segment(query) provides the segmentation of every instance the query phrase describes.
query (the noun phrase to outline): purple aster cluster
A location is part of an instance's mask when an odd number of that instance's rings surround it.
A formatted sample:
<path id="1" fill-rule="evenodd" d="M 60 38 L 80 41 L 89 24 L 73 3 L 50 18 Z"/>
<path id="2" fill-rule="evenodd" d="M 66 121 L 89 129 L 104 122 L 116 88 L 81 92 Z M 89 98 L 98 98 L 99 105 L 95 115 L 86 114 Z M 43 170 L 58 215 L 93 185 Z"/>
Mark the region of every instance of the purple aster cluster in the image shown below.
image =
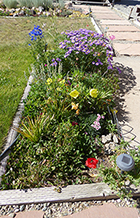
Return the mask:
<path id="1" fill-rule="evenodd" d="M 63 49 L 67 50 L 64 57 L 66 58 L 71 55 L 72 52 L 75 52 L 76 56 L 78 53 L 79 55 L 82 54 L 82 58 L 84 54 L 85 55 L 89 57 L 90 57 L 91 64 L 96 66 L 101 65 L 103 65 L 103 61 L 105 61 L 105 56 L 107 59 L 108 65 L 108 69 L 113 69 L 113 67 L 111 63 L 112 61 L 113 53 L 112 48 L 113 47 L 109 46 L 109 40 L 102 35 L 95 32 L 91 30 L 83 29 L 78 29 L 80 30 L 62 32 L 62 34 L 65 34 L 67 38 L 67 40 L 63 40 L 65 41 L 59 43 L 59 47 Z"/>
<path id="2" fill-rule="evenodd" d="M 58 58 L 55 59 L 54 57 L 51 61 L 53 62 L 49 65 L 52 66 L 57 66 L 58 62 L 60 62 L 62 60 Z"/>

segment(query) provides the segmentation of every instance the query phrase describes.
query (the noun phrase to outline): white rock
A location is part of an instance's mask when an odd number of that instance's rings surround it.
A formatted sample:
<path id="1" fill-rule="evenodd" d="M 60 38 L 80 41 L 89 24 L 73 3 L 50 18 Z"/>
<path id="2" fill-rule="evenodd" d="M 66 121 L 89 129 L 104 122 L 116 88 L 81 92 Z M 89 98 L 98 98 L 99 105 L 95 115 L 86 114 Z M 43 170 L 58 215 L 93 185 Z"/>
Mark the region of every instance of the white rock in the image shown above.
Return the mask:
<path id="1" fill-rule="evenodd" d="M 116 135 L 113 135 L 113 142 L 117 144 L 118 144 L 119 140 L 118 142 L 118 139 Z"/>
<path id="2" fill-rule="evenodd" d="M 120 203 L 121 201 L 121 199 L 117 199 L 117 202 Z"/>
<path id="3" fill-rule="evenodd" d="M 103 134 L 101 139 L 103 144 L 104 144 L 108 143 L 112 141 L 112 134 L 111 133 L 107 135 L 106 136 L 104 135 Z"/>

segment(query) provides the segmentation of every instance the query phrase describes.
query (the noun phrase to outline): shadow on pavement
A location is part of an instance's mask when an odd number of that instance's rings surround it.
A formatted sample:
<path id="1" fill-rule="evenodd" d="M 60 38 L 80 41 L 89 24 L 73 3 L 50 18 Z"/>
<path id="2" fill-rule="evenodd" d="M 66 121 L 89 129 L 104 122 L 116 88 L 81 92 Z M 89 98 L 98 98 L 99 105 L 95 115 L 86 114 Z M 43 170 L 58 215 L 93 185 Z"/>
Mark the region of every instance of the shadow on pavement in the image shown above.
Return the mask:
<path id="1" fill-rule="evenodd" d="M 115 0 L 115 4 L 124 5 L 129 6 L 133 6 L 140 5 L 140 1 L 133 0 L 135 1 L 131 0 Z"/>
<path id="2" fill-rule="evenodd" d="M 125 110 L 124 105 L 125 100 L 124 96 L 135 86 L 136 86 L 136 78 L 133 73 L 133 69 L 120 63 L 116 62 L 115 65 L 116 66 L 120 68 L 121 72 L 119 75 L 119 85 L 120 89 L 117 97 L 116 98 L 115 103 L 116 101 L 116 110 L 118 111 L 117 116 L 119 121 L 128 122 L 129 120 L 129 113 Z"/>

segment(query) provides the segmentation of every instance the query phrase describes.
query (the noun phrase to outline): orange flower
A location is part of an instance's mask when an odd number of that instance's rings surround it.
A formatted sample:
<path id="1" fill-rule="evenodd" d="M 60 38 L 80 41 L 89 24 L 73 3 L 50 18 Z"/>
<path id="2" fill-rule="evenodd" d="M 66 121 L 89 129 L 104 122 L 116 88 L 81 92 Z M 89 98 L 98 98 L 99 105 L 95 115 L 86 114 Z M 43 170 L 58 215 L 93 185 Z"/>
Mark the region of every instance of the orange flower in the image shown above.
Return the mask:
<path id="1" fill-rule="evenodd" d="M 79 115 L 79 113 L 80 109 L 78 109 L 77 111 L 76 109 L 76 114 Z"/>
<path id="2" fill-rule="evenodd" d="M 72 111 L 74 109 L 75 110 L 79 109 L 78 108 L 79 103 L 75 104 L 74 102 L 70 103 L 72 104 Z"/>

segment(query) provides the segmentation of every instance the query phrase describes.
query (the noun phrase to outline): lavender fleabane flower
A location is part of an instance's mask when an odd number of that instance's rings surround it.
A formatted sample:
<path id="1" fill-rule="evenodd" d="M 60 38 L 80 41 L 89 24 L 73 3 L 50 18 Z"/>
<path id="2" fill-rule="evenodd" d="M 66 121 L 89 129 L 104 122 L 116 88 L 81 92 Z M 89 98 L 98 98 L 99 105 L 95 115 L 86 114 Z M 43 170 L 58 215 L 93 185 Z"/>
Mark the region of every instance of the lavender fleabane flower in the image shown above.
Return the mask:
<path id="1" fill-rule="evenodd" d="M 56 61 L 60 62 L 62 60 L 60 58 L 56 58 Z"/>
<path id="2" fill-rule="evenodd" d="M 120 75 L 121 71 L 119 67 L 118 67 L 116 67 Z"/>
<path id="3" fill-rule="evenodd" d="M 57 66 L 57 62 L 55 61 L 51 64 L 49 65 L 51 66 Z"/>

